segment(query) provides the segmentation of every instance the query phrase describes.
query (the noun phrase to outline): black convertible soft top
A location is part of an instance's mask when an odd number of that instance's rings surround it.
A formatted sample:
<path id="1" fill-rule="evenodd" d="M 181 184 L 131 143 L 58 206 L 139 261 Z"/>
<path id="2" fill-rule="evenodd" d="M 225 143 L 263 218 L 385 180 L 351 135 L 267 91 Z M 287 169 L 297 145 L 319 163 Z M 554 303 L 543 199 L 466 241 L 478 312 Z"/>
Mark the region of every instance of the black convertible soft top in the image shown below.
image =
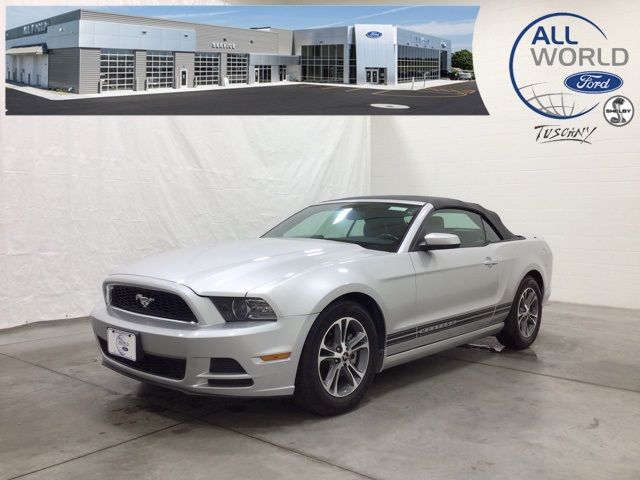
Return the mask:
<path id="1" fill-rule="evenodd" d="M 521 238 L 517 235 L 513 234 L 502 222 L 498 214 L 477 204 L 450 198 L 431 196 L 393 195 L 382 195 L 378 196 L 363 196 L 342 198 L 331 201 L 369 200 L 381 200 L 402 202 L 405 201 L 427 203 L 431 204 L 437 209 L 454 208 L 467 210 L 483 215 L 497 231 L 504 240 L 511 240 Z"/>

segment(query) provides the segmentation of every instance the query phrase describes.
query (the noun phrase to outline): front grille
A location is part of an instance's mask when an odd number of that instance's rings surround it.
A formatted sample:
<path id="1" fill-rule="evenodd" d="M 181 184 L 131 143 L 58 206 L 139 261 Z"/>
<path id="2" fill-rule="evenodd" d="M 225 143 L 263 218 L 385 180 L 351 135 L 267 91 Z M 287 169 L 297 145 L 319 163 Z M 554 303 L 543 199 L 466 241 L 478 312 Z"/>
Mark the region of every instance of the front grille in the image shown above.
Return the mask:
<path id="1" fill-rule="evenodd" d="M 140 314 L 175 320 L 189 322 L 198 322 L 192 311 L 183 299 L 179 296 L 172 293 L 156 290 L 152 290 L 138 287 L 121 285 L 114 285 L 111 290 L 110 297 L 110 304 L 114 307 Z"/>
<path id="2" fill-rule="evenodd" d="M 179 380 L 184 378 L 186 367 L 186 359 L 172 358 L 154 355 L 147 353 L 143 353 L 142 358 L 137 359 L 135 362 L 118 356 L 112 355 L 108 350 L 108 346 L 107 341 L 100 337 L 98 337 L 99 344 L 104 354 L 112 360 L 116 362 L 146 373 L 152 374 L 158 376 Z"/>

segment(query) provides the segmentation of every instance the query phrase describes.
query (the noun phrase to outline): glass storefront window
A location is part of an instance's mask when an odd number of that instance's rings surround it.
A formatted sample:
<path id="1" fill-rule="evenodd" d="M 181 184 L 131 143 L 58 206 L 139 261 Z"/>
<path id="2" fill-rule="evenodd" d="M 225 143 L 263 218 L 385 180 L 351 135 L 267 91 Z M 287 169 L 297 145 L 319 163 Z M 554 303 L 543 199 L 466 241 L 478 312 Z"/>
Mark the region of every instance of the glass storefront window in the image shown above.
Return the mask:
<path id="1" fill-rule="evenodd" d="M 301 49 L 301 68 L 302 80 L 306 81 L 328 83 L 343 83 L 344 79 L 344 45 L 339 44 L 333 45 L 304 45 Z"/>
<path id="2" fill-rule="evenodd" d="M 356 52 L 356 45 L 352 43 L 349 47 L 349 83 L 353 84 L 357 84 L 357 75 Z"/>
<path id="3" fill-rule="evenodd" d="M 398 45 L 398 83 L 402 83 L 411 82 L 412 80 L 435 79 L 440 78 L 440 51 L 435 49 L 409 46 L 403 45 Z"/>
<path id="4" fill-rule="evenodd" d="M 271 83 L 271 65 L 257 65 L 254 67 L 255 81 L 257 83 Z"/>

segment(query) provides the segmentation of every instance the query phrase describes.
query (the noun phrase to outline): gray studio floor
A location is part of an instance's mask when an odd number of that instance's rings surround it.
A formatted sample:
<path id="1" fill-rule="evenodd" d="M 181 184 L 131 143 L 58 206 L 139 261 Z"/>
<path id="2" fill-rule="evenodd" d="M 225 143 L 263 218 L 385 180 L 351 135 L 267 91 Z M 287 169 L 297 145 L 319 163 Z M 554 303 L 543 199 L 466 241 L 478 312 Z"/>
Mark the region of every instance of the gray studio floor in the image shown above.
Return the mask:
<path id="1" fill-rule="evenodd" d="M 87 479 L 215 478 L 396 479 L 639 479 L 640 473 L 640 312 L 555 303 L 547 307 L 540 336 L 530 351 L 497 353 L 483 348 L 460 348 L 387 371 L 377 377 L 365 402 L 355 411 L 341 417 L 319 418 L 303 413 L 287 400 L 238 401 L 197 398 L 141 385 L 101 366 L 87 320 L 34 325 L 0 332 L 0 478 Z"/>

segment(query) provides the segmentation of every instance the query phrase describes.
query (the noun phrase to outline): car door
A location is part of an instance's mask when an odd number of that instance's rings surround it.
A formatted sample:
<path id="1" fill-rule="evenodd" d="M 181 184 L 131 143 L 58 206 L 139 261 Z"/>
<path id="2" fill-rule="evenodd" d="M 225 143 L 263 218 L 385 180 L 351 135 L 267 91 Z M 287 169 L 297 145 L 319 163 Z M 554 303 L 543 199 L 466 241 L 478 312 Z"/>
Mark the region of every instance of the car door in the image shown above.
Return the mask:
<path id="1" fill-rule="evenodd" d="M 495 258 L 495 246 L 485 231 L 486 220 L 477 213 L 459 209 L 441 209 L 430 213 L 419 231 L 409 254 L 415 270 L 416 294 L 415 335 L 405 335 L 406 342 L 389 352 L 394 353 L 421 346 L 482 328 L 491 324 L 497 297 L 500 273 L 499 259 Z M 459 248 L 424 251 L 414 246 L 429 233 L 451 233 L 459 236 L 461 243 Z M 390 338 L 400 340 L 403 331 Z"/>

